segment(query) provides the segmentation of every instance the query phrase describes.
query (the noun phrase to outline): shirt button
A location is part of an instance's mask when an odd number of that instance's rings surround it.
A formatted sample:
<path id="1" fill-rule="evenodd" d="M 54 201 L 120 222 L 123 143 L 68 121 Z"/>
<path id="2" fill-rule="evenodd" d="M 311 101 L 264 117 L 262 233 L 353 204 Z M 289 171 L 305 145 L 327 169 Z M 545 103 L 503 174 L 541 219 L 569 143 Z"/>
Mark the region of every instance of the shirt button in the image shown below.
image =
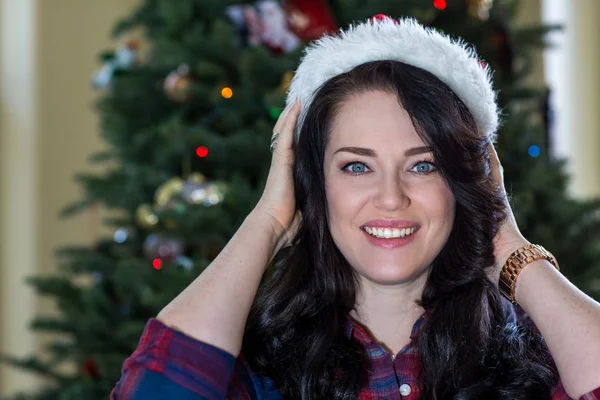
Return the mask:
<path id="1" fill-rule="evenodd" d="M 403 396 L 408 396 L 411 392 L 411 387 L 407 384 L 402 384 L 399 388 L 400 394 Z"/>

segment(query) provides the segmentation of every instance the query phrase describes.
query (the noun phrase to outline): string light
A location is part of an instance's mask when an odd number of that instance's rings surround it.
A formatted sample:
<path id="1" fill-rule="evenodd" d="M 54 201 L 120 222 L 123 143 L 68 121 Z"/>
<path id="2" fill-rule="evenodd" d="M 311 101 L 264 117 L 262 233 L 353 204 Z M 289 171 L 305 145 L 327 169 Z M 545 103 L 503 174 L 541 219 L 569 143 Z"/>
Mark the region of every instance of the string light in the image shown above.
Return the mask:
<path id="1" fill-rule="evenodd" d="M 196 150 L 196 154 L 198 157 L 203 158 L 207 156 L 208 154 L 208 148 L 204 146 L 199 146 Z"/>
<path id="2" fill-rule="evenodd" d="M 536 158 L 537 157 L 541 154 L 541 150 L 539 146 L 535 145 L 531 145 L 528 149 L 528 154 L 532 157 Z"/>
<path id="3" fill-rule="evenodd" d="M 231 88 L 227 87 L 223 88 L 221 91 L 222 98 L 223 97 L 227 99 L 231 98 L 233 96 L 233 92 Z"/>
<path id="4" fill-rule="evenodd" d="M 445 9 L 447 4 L 446 5 L 446 0 L 434 0 L 433 4 L 435 8 L 439 10 L 443 10 Z"/>
<path id="5" fill-rule="evenodd" d="M 159 270 L 163 269 L 162 268 L 162 260 L 158 258 L 157 258 L 153 260 L 152 264 L 154 269 Z"/>

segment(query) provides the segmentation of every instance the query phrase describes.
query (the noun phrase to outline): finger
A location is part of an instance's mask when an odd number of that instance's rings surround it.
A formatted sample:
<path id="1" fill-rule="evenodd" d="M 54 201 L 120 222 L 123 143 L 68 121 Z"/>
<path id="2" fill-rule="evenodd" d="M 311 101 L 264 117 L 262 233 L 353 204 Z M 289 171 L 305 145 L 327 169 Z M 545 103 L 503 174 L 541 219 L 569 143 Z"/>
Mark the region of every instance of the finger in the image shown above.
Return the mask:
<path id="1" fill-rule="evenodd" d="M 273 129 L 273 133 L 278 132 L 280 132 L 284 124 L 287 115 L 290 109 L 292 108 L 293 104 L 291 104 L 286 106 L 280 115 Z"/>
<path id="2" fill-rule="evenodd" d="M 491 176 L 494 183 L 498 186 L 504 188 L 503 177 L 503 169 L 500 163 L 498 155 L 492 143 L 488 145 L 489 156 L 490 154 L 491 170 Z"/>
<path id="3" fill-rule="evenodd" d="M 300 112 L 301 108 L 299 103 L 295 103 L 293 107 L 289 110 L 288 114 L 285 119 L 284 124 L 280 132 L 280 135 L 278 139 L 279 143 L 279 147 L 286 149 L 291 149 L 293 144 L 294 139 L 294 135 L 295 129 Z"/>

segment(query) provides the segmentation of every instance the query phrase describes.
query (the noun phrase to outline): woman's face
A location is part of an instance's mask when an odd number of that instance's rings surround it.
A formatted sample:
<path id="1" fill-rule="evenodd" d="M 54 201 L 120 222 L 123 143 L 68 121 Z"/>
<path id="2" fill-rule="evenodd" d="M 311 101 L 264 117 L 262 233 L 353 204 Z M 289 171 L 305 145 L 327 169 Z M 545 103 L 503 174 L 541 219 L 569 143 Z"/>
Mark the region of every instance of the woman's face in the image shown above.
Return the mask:
<path id="1" fill-rule="evenodd" d="M 346 100 L 334 120 L 324 159 L 324 173 L 331 235 L 344 257 L 361 277 L 376 283 L 389 285 L 412 282 L 424 274 L 447 240 L 452 229 L 455 211 L 454 196 L 436 168 L 432 154 L 418 135 L 407 112 L 403 109 L 394 95 L 379 91 L 369 91 Z"/>

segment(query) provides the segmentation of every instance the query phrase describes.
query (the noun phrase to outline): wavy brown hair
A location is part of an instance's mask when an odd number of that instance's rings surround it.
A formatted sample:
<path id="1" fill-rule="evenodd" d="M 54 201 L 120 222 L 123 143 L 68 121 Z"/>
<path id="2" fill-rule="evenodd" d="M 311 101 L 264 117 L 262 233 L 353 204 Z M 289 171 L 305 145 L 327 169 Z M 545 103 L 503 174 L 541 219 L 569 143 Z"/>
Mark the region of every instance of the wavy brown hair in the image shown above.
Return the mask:
<path id="1" fill-rule="evenodd" d="M 345 316 L 354 308 L 358 283 L 355 273 L 336 246 L 329 232 L 323 166 L 325 150 L 333 121 L 345 99 L 372 89 L 394 94 L 410 116 L 421 139 L 432 148 L 436 165 L 456 198 L 455 222 L 447 242 L 434 260 L 420 302 L 427 314 L 416 343 L 422 366 L 422 399 L 549 399 L 557 380 L 557 372 L 547 349 L 538 334 L 521 325 L 511 304 L 500 295 L 496 287 L 487 277 L 488 270 L 494 265 L 493 240 L 506 214 L 502 195 L 490 180 L 489 139 L 480 135 L 472 116 L 464 104 L 443 82 L 427 71 L 395 61 L 379 61 L 361 65 L 349 72 L 332 78 L 318 90 L 304 120 L 295 152 L 294 178 L 297 204 L 303 215 L 303 220 L 291 247 L 280 255 L 272 278 L 260 290 L 249 316 L 242 350 L 251 367 L 268 378 L 285 399 L 355 399 L 367 380 L 366 356 L 362 347 L 344 335 Z"/>

